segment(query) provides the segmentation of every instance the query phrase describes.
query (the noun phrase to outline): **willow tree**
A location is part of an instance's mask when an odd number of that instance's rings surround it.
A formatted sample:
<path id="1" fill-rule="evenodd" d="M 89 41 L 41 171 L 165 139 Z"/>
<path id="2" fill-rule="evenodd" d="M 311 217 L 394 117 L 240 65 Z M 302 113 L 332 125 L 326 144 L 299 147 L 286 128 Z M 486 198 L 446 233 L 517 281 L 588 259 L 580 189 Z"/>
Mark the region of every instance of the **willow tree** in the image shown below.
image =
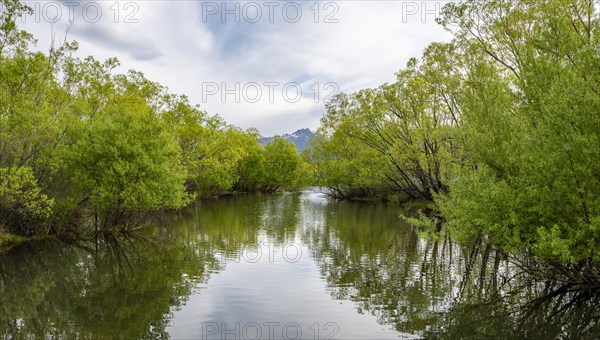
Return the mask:
<path id="1" fill-rule="evenodd" d="M 534 1 L 467 1 L 446 5 L 440 22 L 455 34 L 455 43 L 476 56 L 478 61 L 469 65 L 469 83 L 463 108 L 462 133 L 465 143 L 465 152 L 472 165 L 465 167 L 457 181 L 450 183 L 450 195 L 438 197 L 438 202 L 450 228 L 462 238 L 484 236 L 507 251 L 532 251 L 540 258 L 548 260 L 574 283 L 593 282 L 587 275 L 598 273 L 592 268 L 600 262 L 600 162 L 600 73 L 599 12 L 593 0 L 554 1 L 556 0 Z"/>
<path id="2" fill-rule="evenodd" d="M 57 72 L 60 67 L 60 59 L 75 47 L 69 44 L 52 48 L 48 54 L 28 50 L 28 46 L 35 41 L 30 34 L 19 29 L 17 22 L 20 17 L 32 12 L 31 8 L 18 1 L 3 0 L 0 4 L 2 11 L 0 15 L 0 174 L 0 231 L 5 230 L 14 233 L 28 235 L 36 233 L 45 234 L 49 232 L 50 221 L 53 216 L 56 200 L 50 192 L 58 177 L 57 151 L 61 146 L 66 129 L 73 117 L 67 109 L 69 98 L 68 94 L 57 81 Z"/>
<path id="3" fill-rule="evenodd" d="M 274 192 L 279 190 L 292 189 L 299 187 L 303 185 L 304 176 L 302 159 L 298 153 L 294 143 L 280 136 L 277 136 L 264 147 L 260 145 L 251 149 L 247 156 L 240 160 L 238 165 L 239 179 L 235 186 L 236 190 L 247 191 Z"/>
<path id="4" fill-rule="evenodd" d="M 141 99 L 135 101 L 130 97 L 125 101 L 116 99 L 99 112 L 94 120 L 70 152 L 70 157 L 74 181 L 82 193 L 84 202 L 88 200 L 93 212 L 95 227 L 106 230 L 114 227 L 127 228 L 137 226 L 139 214 L 163 208 L 180 208 L 187 204 L 188 200 L 183 183 L 185 176 L 185 170 L 181 164 L 179 147 L 166 132 L 158 119 Z"/>
<path id="5" fill-rule="evenodd" d="M 191 105 L 185 96 L 172 96 L 167 96 L 165 108 L 160 114 L 164 123 L 181 148 L 182 152 L 182 161 L 187 171 L 186 185 L 189 191 L 202 197 L 230 191 L 239 179 L 238 165 L 254 149 L 259 147 L 256 134 L 251 131 L 244 131 L 228 124 L 218 116 L 211 116 L 197 106 Z"/>
<path id="6" fill-rule="evenodd" d="M 397 73 L 397 81 L 374 89 L 365 89 L 349 95 L 341 94 L 328 103 L 326 115 L 322 119 L 321 133 L 326 138 L 313 146 L 317 148 L 311 153 L 317 168 L 328 181 L 323 183 L 336 191 L 351 191 L 358 186 L 365 193 L 375 188 L 389 192 L 400 192 L 413 199 L 431 199 L 433 193 L 447 192 L 447 182 L 454 167 L 453 163 L 461 162 L 458 150 L 461 144 L 455 131 L 460 122 L 460 104 L 462 97 L 460 90 L 463 83 L 460 59 L 452 44 L 431 44 L 420 59 L 414 58 L 409 61 L 406 67 Z M 334 166 L 327 166 L 330 161 Z"/>

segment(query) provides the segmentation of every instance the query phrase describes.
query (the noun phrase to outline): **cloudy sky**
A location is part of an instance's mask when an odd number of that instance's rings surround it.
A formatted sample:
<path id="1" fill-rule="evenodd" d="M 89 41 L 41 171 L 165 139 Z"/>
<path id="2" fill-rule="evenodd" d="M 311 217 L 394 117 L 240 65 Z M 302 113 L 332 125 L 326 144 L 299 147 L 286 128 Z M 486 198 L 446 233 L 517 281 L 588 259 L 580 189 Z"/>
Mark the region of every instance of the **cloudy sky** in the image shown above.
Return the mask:
<path id="1" fill-rule="evenodd" d="M 195 0 L 165 1 L 157 0 L 135 1 L 26 1 L 36 13 L 21 24 L 38 38 L 37 49 L 47 49 L 53 32 L 59 40 L 68 29 L 68 40 L 78 40 L 80 45 L 79 56 L 91 55 L 101 59 L 116 56 L 122 62 L 121 72 L 131 69 L 142 71 L 148 78 L 169 87 L 171 92 L 188 95 L 193 103 L 199 103 L 207 112 L 219 114 L 229 122 L 243 128 L 255 127 L 264 135 L 282 134 L 306 127 L 315 129 L 324 111 L 324 103 L 329 95 L 339 92 L 349 92 L 393 81 L 394 75 L 410 57 L 418 56 L 431 41 L 449 41 L 449 34 L 435 23 L 435 17 L 445 2 L 425 1 L 364 0 L 328 1 L 199 1 Z"/>

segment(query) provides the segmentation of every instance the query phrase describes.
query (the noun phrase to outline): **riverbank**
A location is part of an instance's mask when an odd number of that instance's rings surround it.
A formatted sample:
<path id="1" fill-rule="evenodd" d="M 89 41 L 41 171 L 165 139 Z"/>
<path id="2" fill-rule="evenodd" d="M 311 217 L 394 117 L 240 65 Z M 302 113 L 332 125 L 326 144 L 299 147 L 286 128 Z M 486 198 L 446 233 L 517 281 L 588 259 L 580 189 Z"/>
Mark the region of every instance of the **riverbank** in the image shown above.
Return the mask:
<path id="1" fill-rule="evenodd" d="M 395 206 L 401 207 L 404 214 L 412 215 L 414 213 L 431 211 L 434 207 L 434 202 L 426 200 L 411 200 L 406 195 L 398 194 L 393 195 L 377 196 L 376 195 L 366 196 L 360 196 L 344 198 L 339 198 L 331 197 L 331 199 L 338 201 L 347 201 L 359 204 L 391 204 Z M 285 193 L 299 193 L 305 191 L 310 191 L 316 193 L 324 192 L 318 188 L 311 187 L 301 189 L 288 191 L 277 191 L 272 193 L 243 191 L 231 191 L 210 195 L 200 197 L 184 208 L 173 210 L 164 210 L 158 215 L 167 216 L 171 216 L 187 210 L 190 207 L 203 202 L 217 201 L 223 199 L 247 196 L 267 196 Z M 0 230 L 0 254 L 24 243 L 37 240 L 54 237 L 60 238 L 60 235 L 27 237 L 6 232 Z M 161 218 L 154 222 L 160 222 Z M 158 218 L 155 216 L 149 219 Z M 102 231 L 103 234 L 108 231 Z"/>

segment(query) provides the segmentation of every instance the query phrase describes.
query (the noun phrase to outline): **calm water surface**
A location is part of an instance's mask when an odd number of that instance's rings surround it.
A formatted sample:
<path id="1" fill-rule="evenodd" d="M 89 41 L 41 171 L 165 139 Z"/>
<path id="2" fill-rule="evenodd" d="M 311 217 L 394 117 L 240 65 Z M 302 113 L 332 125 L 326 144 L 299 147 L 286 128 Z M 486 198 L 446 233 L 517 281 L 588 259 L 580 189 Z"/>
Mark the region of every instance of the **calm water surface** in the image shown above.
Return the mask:
<path id="1" fill-rule="evenodd" d="M 504 258 L 483 247 L 468 251 L 459 247 L 448 239 L 426 240 L 399 218 L 400 208 L 390 205 L 335 202 L 314 191 L 288 194 L 241 196 L 200 203 L 177 217 L 167 218 L 157 228 L 126 237 L 108 237 L 96 243 L 61 244 L 47 243 L 28 244 L 0 256 L 0 333 L 7 339 L 35 337 L 83 338 L 266 339 L 387 339 L 412 338 L 600 338 L 598 298 L 571 294 L 550 294 L 556 288 L 550 283 L 535 281 L 523 275 L 515 276 L 518 271 Z"/>

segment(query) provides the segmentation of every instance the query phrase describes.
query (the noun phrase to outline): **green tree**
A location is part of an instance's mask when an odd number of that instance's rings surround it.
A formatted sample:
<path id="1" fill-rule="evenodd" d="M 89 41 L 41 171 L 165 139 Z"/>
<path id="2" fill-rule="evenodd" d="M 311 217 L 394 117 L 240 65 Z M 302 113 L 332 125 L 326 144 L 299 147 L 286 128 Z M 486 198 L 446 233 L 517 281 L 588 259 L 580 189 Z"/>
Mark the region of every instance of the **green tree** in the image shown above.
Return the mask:
<path id="1" fill-rule="evenodd" d="M 392 84 L 386 84 L 374 89 L 365 89 L 349 95 L 343 93 L 327 104 L 327 112 L 322 121 L 321 133 L 323 137 L 312 146 L 316 149 L 310 153 L 323 184 L 339 196 L 345 196 L 357 192 L 361 195 L 372 195 L 378 191 L 404 194 L 411 199 L 432 199 L 432 193 L 447 192 L 447 181 L 452 177 L 453 163 L 460 163 L 460 142 L 455 135 L 460 122 L 460 103 L 462 96 L 460 89 L 463 82 L 454 45 L 435 43 L 428 47 L 421 59 L 412 58 L 405 68 L 397 73 L 397 81 Z"/>
<path id="2" fill-rule="evenodd" d="M 18 0 L 2 0 L 0 3 L 0 8 L 3 10 L 0 14 L 0 55 L 15 53 L 20 53 L 28 48 L 28 45 L 34 41 L 33 36 L 29 33 L 18 28 L 16 20 L 25 15 L 32 14 L 33 12 L 32 8 Z"/>
<path id="3" fill-rule="evenodd" d="M 363 145 L 346 133 L 344 128 L 339 128 L 327 130 L 322 127 L 317 135 L 303 152 L 303 156 L 312 166 L 314 184 L 327 189 L 326 193 L 339 198 L 350 198 L 370 196 L 375 196 L 388 190 L 385 184 L 385 176 L 383 171 L 388 164 L 380 153 Z"/>
<path id="4" fill-rule="evenodd" d="M 46 195 L 42 193 L 34 176 L 31 168 L 27 167 L 8 169 L 0 167 L 0 176 L 2 180 L 0 183 L 0 220 L 7 224 L 8 230 L 11 233 L 27 235 L 33 232 L 30 225 L 40 221 L 46 220 L 51 214 L 54 203 L 54 201 Z M 3 227 L 0 223 L 0 233 Z"/>
<path id="5" fill-rule="evenodd" d="M 599 30 L 598 9 L 593 1 L 561 1 L 547 0 L 534 3 L 526 1 L 466 1 L 446 6 L 441 23 L 454 32 L 457 45 L 477 56 L 469 68 L 469 84 L 463 108 L 462 134 L 465 142 L 465 152 L 470 164 L 450 186 L 450 194 L 438 197 L 438 202 L 451 230 L 462 239 L 483 236 L 500 247 L 514 252 L 533 251 L 539 258 L 551 261 L 572 283 L 586 285 L 596 281 L 594 266 L 600 262 L 600 254 L 597 250 L 600 242 L 600 150 L 597 146 L 600 139 L 600 95 L 598 91 L 600 80 Z"/>
<path id="6" fill-rule="evenodd" d="M 190 104 L 186 97 L 169 96 L 167 100 L 167 109 L 160 114 L 166 126 L 182 149 L 182 161 L 188 173 L 186 183 L 188 190 L 201 196 L 213 195 L 230 191 L 239 178 L 238 165 L 242 158 L 246 157 L 252 148 L 258 148 L 258 142 L 255 135 L 251 132 L 246 132 L 227 124 L 219 116 L 210 116 L 199 108 Z"/>
<path id="7" fill-rule="evenodd" d="M 293 142 L 289 141 L 282 137 L 277 136 L 264 147 L 260 146 L 253 148 L 247 156 L 239 162 L 239 173 L 240 177 L 236 187 L 241 190 L 248 191 L 274 192 L 283 189 L 292 189 L 302 186 L 305 176 L 302 160 Z"/>
<path id="8" fill-rule="evenodd" d="M 78 185 L 84 196 L 83 200 L 89 200 L 94 215 L 96 226 L 103 229 L 119 226 L 123 228 L 131 227 L 139 213 L 165 208 L 179 208 L 187 204 L 189 200 L 184 187 L 185 171 L 181 165 L 179 147 L 164 130 L 160 121 L 141 98 L 136 101 L 130 96 L 126 101 L 116 99 L 99 112 L 80 140 L 74 145 L 70 159 L 73 170 L 73 182 Z"/>

